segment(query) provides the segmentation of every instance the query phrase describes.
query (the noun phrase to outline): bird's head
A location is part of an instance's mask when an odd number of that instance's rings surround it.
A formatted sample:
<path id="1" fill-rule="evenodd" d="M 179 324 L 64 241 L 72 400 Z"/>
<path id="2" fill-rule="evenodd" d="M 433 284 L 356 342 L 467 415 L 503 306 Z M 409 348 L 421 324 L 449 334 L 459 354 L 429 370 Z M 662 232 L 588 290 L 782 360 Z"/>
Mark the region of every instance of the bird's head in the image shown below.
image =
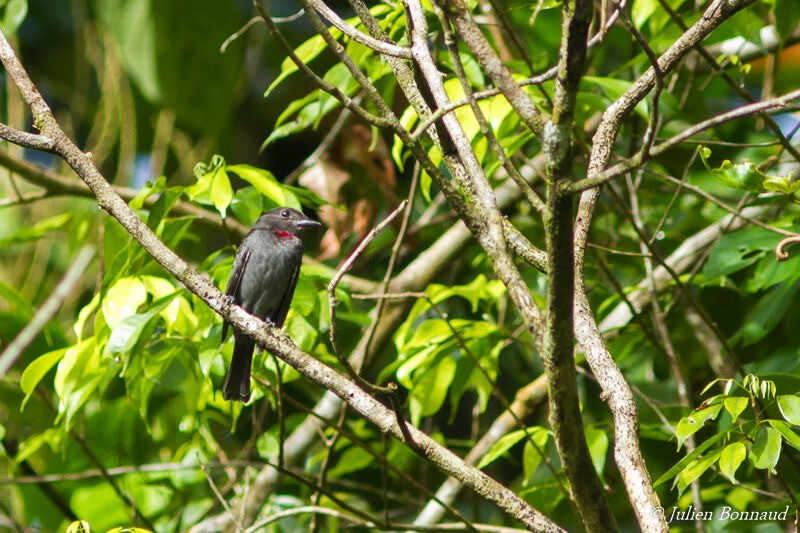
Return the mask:
<path id="1" fill-rule="evenodd" d="M 280 207 L 271 210 L 261 215 L 254 225 L 254 229 L 264 229 L 273 231 L 280 235 L 288 237 L 293 236 L 298 236 L 304 227 L 313 226 L 319 226 L 320 222 L 310 219 L 298 210 L 287 207 Z"/>

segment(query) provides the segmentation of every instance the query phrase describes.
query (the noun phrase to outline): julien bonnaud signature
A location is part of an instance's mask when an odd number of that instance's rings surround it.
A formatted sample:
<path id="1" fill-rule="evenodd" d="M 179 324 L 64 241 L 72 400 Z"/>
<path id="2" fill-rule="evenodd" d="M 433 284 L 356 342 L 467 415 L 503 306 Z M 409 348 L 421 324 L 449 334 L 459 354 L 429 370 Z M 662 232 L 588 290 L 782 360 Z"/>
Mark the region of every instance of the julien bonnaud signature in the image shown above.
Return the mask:
<path id="1" fill-rule="evenodd" d="M 674 521 L 709 521 L 713 520 L 728 521 L 781 521 L 786 520 L 789 510 L 788 504 L 783 511 L 737 511 L 730 507 L 724 506 L 713 511 L 702 511 L 697 509 L 690 505 L 688 508 L 680 509 L 676 507 L 672 507 L 667 514 L 664 508 L 660 507 L 655 508 L 653 512 L 654 516 L 667 518 L 667 523 L 671 523 Z"/>

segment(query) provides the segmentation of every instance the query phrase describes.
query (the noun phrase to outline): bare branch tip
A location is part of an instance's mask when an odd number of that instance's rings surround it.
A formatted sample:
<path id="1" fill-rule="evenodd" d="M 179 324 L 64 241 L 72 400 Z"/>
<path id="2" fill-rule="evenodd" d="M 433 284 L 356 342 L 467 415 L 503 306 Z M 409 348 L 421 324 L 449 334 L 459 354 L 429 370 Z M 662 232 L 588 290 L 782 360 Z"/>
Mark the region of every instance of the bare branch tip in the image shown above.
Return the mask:
<path id="1" fill-rule="evenodd" d="M 800 235 L 794 235 L 781 240 L 778 244 L 775 249 L 775 253 L 777 261 L 782 262 L 788 260 L 790 257 L 790 255 L 786 248 L 791 245 L 800 242 Z"/>

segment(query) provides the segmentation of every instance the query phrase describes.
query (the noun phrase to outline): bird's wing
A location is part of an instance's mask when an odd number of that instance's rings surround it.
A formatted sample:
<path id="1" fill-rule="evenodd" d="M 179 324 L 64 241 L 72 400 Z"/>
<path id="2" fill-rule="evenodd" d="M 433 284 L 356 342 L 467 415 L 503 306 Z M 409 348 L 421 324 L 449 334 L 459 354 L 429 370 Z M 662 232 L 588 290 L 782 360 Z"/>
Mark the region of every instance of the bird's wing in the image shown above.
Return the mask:
<path id="1" fill-rule="evenodd" d="M 249 261 L 251 253 L 249 249 L 244 242 L 243 242 L 234 260 L 225 294 L 231 296 L 236 304 L 241 304 L 240 291 L 243 275 Z M 224 343 L 227 332 L 228 322 L 224 320 L 222 331 L 222 339 Z"/>
<path id="2" fill-rule="evenodd" d="M 301 261 L 298 261 L 295 266 L 288 284 L 281 300 L 280 305 L 273 316 L 272 321 L 276 327 L 282 327 L 288 312 L 290 304 L 292 300 L 299 274 L 301 265 Z"/>

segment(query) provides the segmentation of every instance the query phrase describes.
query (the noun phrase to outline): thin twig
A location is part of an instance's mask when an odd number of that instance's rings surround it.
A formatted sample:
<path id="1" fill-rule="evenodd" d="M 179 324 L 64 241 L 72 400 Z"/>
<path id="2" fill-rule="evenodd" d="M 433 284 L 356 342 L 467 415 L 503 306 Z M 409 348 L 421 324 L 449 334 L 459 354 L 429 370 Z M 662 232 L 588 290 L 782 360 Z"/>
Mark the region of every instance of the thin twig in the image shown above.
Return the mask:
<path id="1" fill-rule="evenodd" d="M 799 236 L 796 233 L 780 228 L 768 225 L 754 218 L 743 214 L 741 209 L 734 208 L 729 206 L 712 195 L 702 189 L 684 181 L 679 180 L 667 174 L 665 174 L 653 169 L 648 168 L 644 170 L 665 180 L 675 184 L 679 187 L 687 190 L 713 203 L 722 209 L 751 224 L 771 232 L 786 236 L 791 238 Z"/>
<path id="2" fill-rule="evenodd" d="M 411 59 L 411 52 L 409 48 L 399 46 L 391 42 L 376 39 L 362 32 L 348 24 L 323 2 L 320 0 L 308 0 L 310 5 L 334 26 L 355 41 L 371 49 L 386 55 L 404 59 Z"/>
<path id="3" fill-rule="evenodd" d="M 481 133 L 487 141 L 490 147 L 508 174 L 519 187 L 528 201 L 540 215 L 544 215 L 547 210 L 544 202 L 530 185 L 521 175 L 500 144 L 486 117 L 478 105 L 464 69 L 454 34 L 450 26 L 450 22 L 443 10 L 434 2 L 434 9 L 440 21 L 444 34 L 444 41 L 451 59 L 458 80 L 467 97 L 471 109 L 479 125 Z"/>
<path id="4" fill-rule="evenodd" d="M 328 294 L 330 309 L 330 341 L 337 357 L 348 373 L 362 388 L 371 393 L 380 392 L 386 394 L 393 394 L 396 387 L 379 387 L 364 380 L 352 366 L 340 348 L 336 335 L 336 311 L 340 302 L 335 294 L 336 288 L 342 277 L 352 266 L 378 234 L 382 230 L 397 217 L 407 205 L 408 200 L 403 200 L 396 208 L 365 236 L 356 248 L 345 260 L 331 280 L 328 286 Z"/>
<path id="5" fill-rule="evenodd" d="M 703 131 L 717 125 L 770 109 L 784 107 L 788 102 L 800 98 L 800 88 L 773 99 L 749 104 L 748 104 L 719 115 L 690 127 L 678 134 L 652 148 L 647 155 L 652 158 L 663 154 L 670 149 Z M 612 166 L 596 174 L 591 174 L 586 178 L 572 182 L 563 188 L 562 192 L 567 194 L 577 192 L 597 186 L 620 176 L 645 162 L 634 158 Z"/>
<path id="6" fill-rule="evenodd" d="M 383 279 L 378 288 L 378 294 L 385 294 L 388 289 L 389 283 L 393 274 L 394 268 L 401 246 L 406 234 L 410 217 L 413 207 L 416 190 L 421 170 L 419 162 L 416 162 L 413 171 L 411 185 L 409 191 L 406 209 L 402 220 L 400 229 L 393 245 L 389 262 Z M 372 341 L 385 307 L 385 299 L 379 298 L 378 304 L 375 309 L 373 318 L 364 336 L 364 354 L 370 353 L 370 348 Z M 355 363 L 356 369 L 360 368 L 361 364 L 366 363 L 366 359 Z"/>
<path id="7" fill-rule="evenodd" d="M 241 530 L 243 527 L 239 517 L 236 516 L 226 500 L 221 493 L 209 473 L 205 465 L 200 465 L 200 467 L 216 497 L 230 517 L 233 522 L 237 525 L 237 529 Z"/>
<path id="8" fill-rule="evenodd" d="M 270 32 L 294 64 L 323 91 L 333 96 L 358 116 L 369 123 L 377 127 L 383 128 L 392 125 L 388 119 L 376 116 L 371 113 L 361 106 L 356 103 L 355 100 L 342 91 L 338 86 L 323 79 L 310 69 L 296 53 L 280 31 L 274 21 L 261 4 L 260 0 L 256 0 L 255 5 L 260 15 L 265 22 Z"/>
<path id="9" fill-rule="evenodd" d="M 227 38 L 220 47 L 220 52 L 224 53 L 230 44 L 237 39 L 253 25 L 257 22 L 261 22 L 262 18 L 259 16 L 254 16 L 244 24 L 242 28 Z M 304 10 L 301 9 L 292 15 L 285 17 L 274 17 L 273 20 L 276 23 L 284 23 L 293 21 L 299 19 L 304 14 Z"/>
<path id="10" fill-rule="evenodd" d="M 288 339 L 266 328 L 264 322 L 248 314 L 239 307 L 231 304 L 217 288 L 162 242 L 116 193 L 88 156 L 78 148 L 59 126 L 46 102 L 34 86 L 7 40 L 0 31 L 0 58 L 5 66 L 7 75 L 15 81 L 34 115 L 34 124 L 50 137 L 56 139 L 58 154 L 81 178 L 95 195 L 99 206 L 113 216 L 154 259 L 214 311 L 256 340 L 262 348 L 275 353 L 306 378 L 335 393 L 359 414 L 367 419 L 381 430 L 399 440 L 404 438 L 395 414 L 340 373 L 300 349 Z M 458 477 L 461 482 L 474 490 L 484 498 L 529 528 L 553 531 L 563 531 L 558 525 L 531 506 L 515 493 L 479 470 L 466 464 L 448 449 L 415 427 L 408 425 L 406 429 L 413 437 L 409 448 L 426 460 L 436 464 L 445 474 Z M 412 146 L 415 156 L 424 159 L 423 166 L 430 174 L 442 179 L 440 186 L 447 187 L 447 183 L 421 146 Z M 343 507 L 347 504 L 331 495 L 332 501 Z M 252 494 L 262 497 L 264 492 L 254 490 Z M 393 116 L 389 108 L 387 116 Z"/>

